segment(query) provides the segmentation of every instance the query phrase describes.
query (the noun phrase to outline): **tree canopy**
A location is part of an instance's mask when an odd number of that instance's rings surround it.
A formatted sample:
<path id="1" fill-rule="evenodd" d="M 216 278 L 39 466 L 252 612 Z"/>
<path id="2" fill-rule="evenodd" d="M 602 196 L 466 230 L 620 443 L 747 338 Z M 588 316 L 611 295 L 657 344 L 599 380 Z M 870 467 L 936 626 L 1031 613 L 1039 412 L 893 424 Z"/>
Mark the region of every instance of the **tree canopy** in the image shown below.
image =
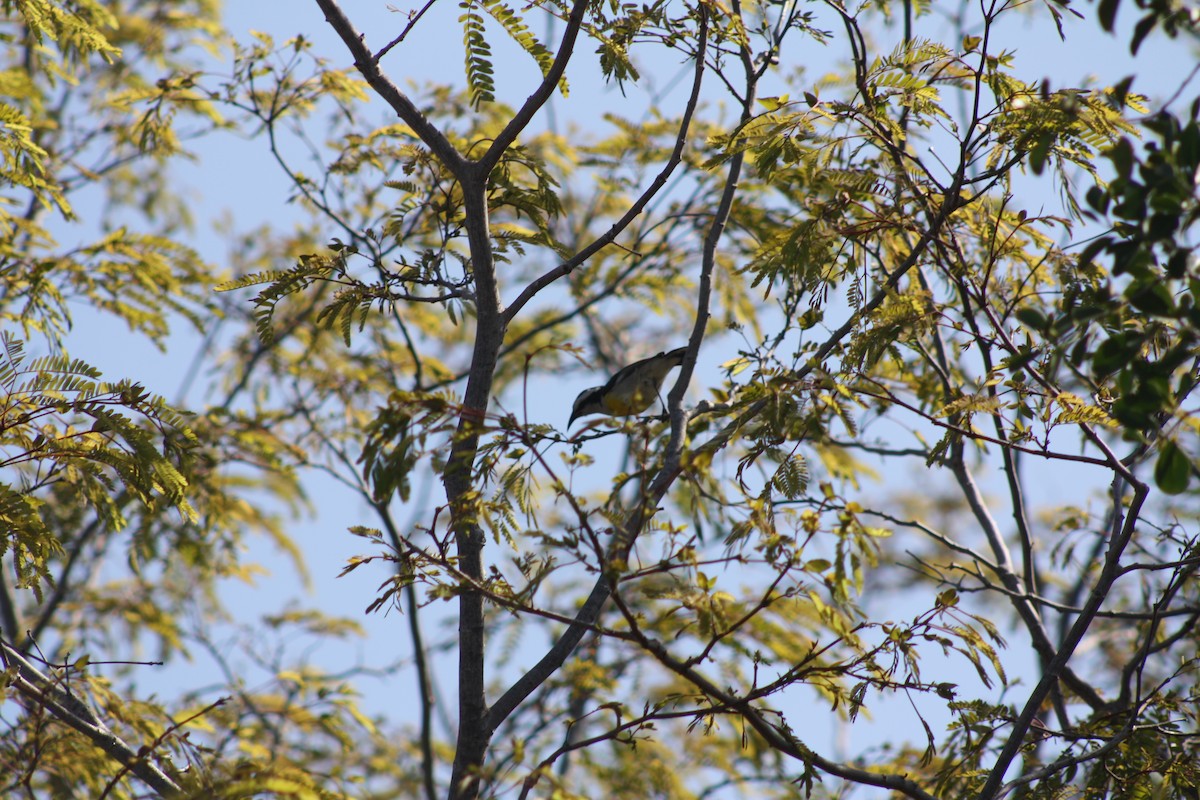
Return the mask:
<path id="1" fill-rule="evenodd" d="M 366 27 L 357 4 L 315 0 L 327 29 L 232 38 L 215 0 L 5 0 L 0 45 L 0 266 L 0 656 L 0 794 L 7 797 L 616 798 L 1190 798 L 1200 792 L 1199 480 L 1200 268 L 1195 252 L 1200 166 L 1200 68 L 1094 84 L 1024 71 L 1021 29 L 1096 37 L 1141 59 L 1155 47 L 1195 48 L 1200 16 L 1158 0 L 973 4 L 678 0 L 647 4 L 475 0 L 394 8 L 386 28 Z M 230 223 L 200 215 L 177 167 L 228 136 L 243 139 L 287 182 L 287 212 Z M 256 583 L 258 542 L 271 544 L 278 569 L 369 587 L 371 625 L 315 601 L 264 611 L 231 600 L 230 583 Z M 686 354 L 649 413 L 567 422 L 576 391 L 637 360 L 684 345 Z M 150 345 L 189 366 L 183 388 L 106 374 L 71 351 L 102 317 Z M 419 38 L 461 49 L 461 71 L 417 84 L 398 65 Z M 362 552 L 345 564 L 317 563 L 292 520 L 311 512 Z M 340 672 L 309 657 L 319 645 L 373 653 Z M 350 510 L 314 487 L 332 479 L 357 504 Z"/>

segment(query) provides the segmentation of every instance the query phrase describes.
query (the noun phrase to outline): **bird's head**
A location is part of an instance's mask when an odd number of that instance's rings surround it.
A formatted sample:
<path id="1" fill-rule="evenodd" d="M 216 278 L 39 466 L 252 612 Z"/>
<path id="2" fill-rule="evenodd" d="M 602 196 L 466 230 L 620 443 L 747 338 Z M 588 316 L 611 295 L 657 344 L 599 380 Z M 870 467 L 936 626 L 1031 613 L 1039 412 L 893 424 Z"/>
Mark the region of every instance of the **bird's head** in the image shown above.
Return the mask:
<path id="1" fill-rule="evenodd" d="M 601 386 L 587 389 L 580 393 L 574 402 L 572 412 L 568 424 L 568 428 L 576 419 L 590 414 L 605 413 L 601 400 L 605 388 Z"/>

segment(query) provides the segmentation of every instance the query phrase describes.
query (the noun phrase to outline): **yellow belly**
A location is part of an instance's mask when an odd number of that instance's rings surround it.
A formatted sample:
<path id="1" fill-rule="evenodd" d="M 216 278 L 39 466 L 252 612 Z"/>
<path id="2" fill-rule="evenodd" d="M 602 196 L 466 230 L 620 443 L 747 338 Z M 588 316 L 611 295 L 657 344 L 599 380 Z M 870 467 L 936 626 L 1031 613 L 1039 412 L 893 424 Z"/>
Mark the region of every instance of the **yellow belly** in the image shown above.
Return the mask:
<path id="1" fill-rule="evenodd" d="M 652 390 L 647 390 L 642 386 L 634 391 L 627 393 L 611 392 L 603 398 L 602 402 L 608 414 L 615 416 L 624 416 L 642 413 L 650 407 L 656 399 L 656 393 Z"/>

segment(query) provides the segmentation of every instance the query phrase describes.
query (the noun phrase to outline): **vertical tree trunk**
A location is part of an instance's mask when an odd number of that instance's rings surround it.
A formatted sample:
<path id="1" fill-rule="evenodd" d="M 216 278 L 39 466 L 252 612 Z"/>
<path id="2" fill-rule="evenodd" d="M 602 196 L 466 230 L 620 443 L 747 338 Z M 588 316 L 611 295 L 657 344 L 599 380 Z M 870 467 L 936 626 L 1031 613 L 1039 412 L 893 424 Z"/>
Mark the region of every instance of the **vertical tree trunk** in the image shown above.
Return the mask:
<path id="1" fill-rule="evenodd" d="M 479 166 L 464 171 L 463 182 L 467 228 L 476 293 L 477 324 L 472 364 L 444 482 L 460 568 L 466 582 L 483 583 L 482 554 L 485 538 L 476 516 L 473 468 L 493 382 L 499 348 L 503 342 L 505 326 L 501 313 L 492 259 L 486 191 L 488 175 Z M 458 800 L 471 800 L 479 795 L 479 773 L 491 734 L 486 725 L 487 706 L 484 694 L 485 674 L 484 602 L 482 593 L 464 584 L 459 595 L 459 668 L 458 672 L 459 728 L 449 797 Z"/>

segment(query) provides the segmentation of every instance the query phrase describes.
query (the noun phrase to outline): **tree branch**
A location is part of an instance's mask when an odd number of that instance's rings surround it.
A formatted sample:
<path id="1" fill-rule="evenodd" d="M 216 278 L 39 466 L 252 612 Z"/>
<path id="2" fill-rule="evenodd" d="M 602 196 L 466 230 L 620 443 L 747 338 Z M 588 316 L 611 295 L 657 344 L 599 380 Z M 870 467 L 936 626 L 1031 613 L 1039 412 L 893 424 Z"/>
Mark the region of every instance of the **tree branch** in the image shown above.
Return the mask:
<path id="1" fill-rule="evenodd" d="M 864 770 L 824 758 L 799 741 L 785 725 L 774 724 L 767 720 L 762 710 L 749 701 L 719 687 L 696 669 L 673 657 L 662 643 L 644 636 L 631 619 L 632 628 L 642 647 L 668 669 L 688 681 L 707 696 L 726 706 L 736 709 L 751 726 L 773 749 L 837 777 L 857 783 L 889 789 L 917 800 L 939 800 L 936 796 L 927 792 L 918 784 L 905 776 Z"/>
<path id="2" fill-rule="evenodd" d="M 100 720 L 84 702 L 57 686 L 5 640 L 0 640 L 0 659 L 6 668 L 16 667 L 16 673 L 10 684 L 20 695 L 48 711 L 58 720 L 82 734 L 114 760 L 161 795 L 171 797 L 181 793 L 180 786 L 156 765 L 147 760 L 147 754 L 136 751 L 117 736 Z"/>
<path id="3" fill-rule="evenodd" d="M 365 43 L 365 34 L 357 31 L 336 0 L 315 0 L 324 14 L 327 21 L 343 41 L 353 57 L 355 66 L 369 84 L 447 167 L 454 174 L 461 179 L 468 163 L 445 136 L 380 69 L 378 60 L 371 52 Z"/>
<path id="4" fill-rule="evenodd" d="M 1135 479 L 1130 482 L 1134 487 L 1134 493 L 1118 534 L 1112 537 L 1102 570 L 1091 591 L 1081 613 L 1036 686 L 1029 696 L 1021 713 L 1014 722 L 1011 733 L 989 774 L 986 783 L 978 796 L 979 800 L 994 800 L 1002 795 L 1000 791 L 1006 771 L 1020 749 L 1030 725 L 1038 713 L 1053 684 L 1059 680 L 1077 646 L 1089 629 L 1097 613 L 1115 582 L 1121 575 L 1120 558 L 1133 536 L 1142 506 L 1149 493 L 1149 486 Z M 1114 481 L 1127 480 L 1122 475 L 1114 476 Z"/>
<path id="5" fill-rule="evenodd" d="M 706 45 L 707 37 L 700 40 L 695 59 L 695 69 L 691 93 L 684 110 L 673 150 L 665 165 L 652 182 L 622 216 L 607 231 L 577 253 L 574 257 L 540 276 L 527 285 L 516 299 L 504 311 L 505 320 L 509 321 L 534 297 L 544 288 L 571 272 L 593 255 L 614 241 L 660 192 L 681 160 L 692 118 L 697 107 L 705 69 Z"/>
<path id="6" fill-rule="evenodd" d="M 566 20 L 566 26 L 555 58 L 539 86 L 526 100 L 514 116 L 492 142 L 487 151 L 477 162 L 484 175 L 489 174 L 507 150 L 541 107 L 548 101 L 558 85 L 572 56 L 575 43 L 589 4 L 589 0 L 576 0 Z"/>

